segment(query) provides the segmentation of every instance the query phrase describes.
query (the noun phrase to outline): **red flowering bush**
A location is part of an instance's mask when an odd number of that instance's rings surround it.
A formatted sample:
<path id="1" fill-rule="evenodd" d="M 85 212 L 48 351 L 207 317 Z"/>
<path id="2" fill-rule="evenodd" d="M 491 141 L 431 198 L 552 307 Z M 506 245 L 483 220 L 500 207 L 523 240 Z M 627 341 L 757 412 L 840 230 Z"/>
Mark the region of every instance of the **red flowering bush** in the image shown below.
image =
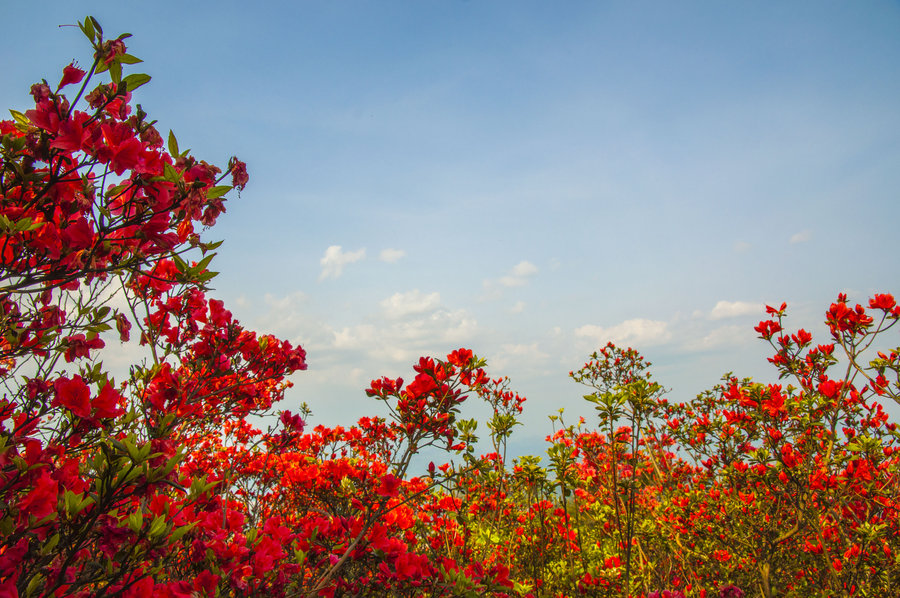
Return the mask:
<path id="1" fill-rule="evenodd" d="M 109 40 L 90 16 L 79 25 L 95 51 L 87 69 L 66 65 L 55 88 L 45 80 L 31 87 L 35 106 L 0 122 L 0 377 L 0 597 L 75 596 L 166 597 L 263 596 L 593 596 L 702 597 L 895 595 L 900 587 L 900 461 L 897 429 L 880 402 L 900 399 L 900 350 L 874 346 L 900 319 L 894 296 L 877 293 L 864 308 L 841 295 L 825 314 L 832 341 L 815 345 L 811 333 L 784 331 L 786 305 L 771 309 L 755 330 L 771 346 L 780 384 L 763 384 L 727 375 L 719 386 L 685 403 L 669 403 L 638 352 L 608 344 L 569 376 L 588 388 L 598 421 L 566 425 L 561 410 L 548 437 L 547 466 L 536 455 L 507 460 L 507 446 L 525 402 L 504 377 L 490 378 L 484 361 L 465 348 L 416 363 L 411 380 L 377 378 L 365 392 L 389 411 L 387 418 L 367 417 L 348 427 L 308 426 L 309 411 L 281 411 L 271 429 L 257 427 L 289 387 L 288 374 L 307 368 L 303 349 L 245 329 L 207 289 L 215 244 L 201 238 L 225 209 L 225 196 L 249 181 L 244 163 L 233 157 L 224 171 L 181 151 L 171 131 L 166 140 L 130 94 L 151 78 L 123 71 L 140 60 L 128 53 L 125 35 Z M 487 402 L 490 453 L 476 454 L 478 422 L 460 417 L 466 400 Z M 144 355 L 119 381 L 103 367 L 102 355 L 122 344 Z M 428 447 L 449 457 L 416 476 L 415 456 Z"/>
<path id="2" fill-rule="evenodd" d="M 286 342 L 244 330 L 219 301 L 204 296 L 213 244 L 202 241 L 197 228 L 210 227 L 224 210 L 225 178 L 237 186 L 247 183 L 242 163 L 234 159 L 226 173 L 179 150 L 171 133 L 167 152 L 153 121 L 130 103 L 132 91 L 150 79 L 142 74 L 123 75 L 123 67 L 140 61 L 127 53 L 124 36 L 108 41 L 96 21 L 89 17 L 80 26 L 96 52 L 87 72 L 70 64 L 54 88 L 45 81 L 32 86 L 35 107 L 0 123 L 0 358 L 6 393 L 0 401 L 0 595 L 188 595 L 211 592 L 215 586 L 240 589 L 247 585 L 246 562 L 229 552 L 233 536 L 223 521 L 238 517 L 207 475 L 190 477 L 183 458 L 197 436 L 270 407 L 286 389 L 285 375 L 305 367 L 305 353 Z M 119 342 L 128 342 L 135 329 L 148 357 L 126 380 L 114 381 L 99 360 L 115 328 Z M 210 555 L 220 563 L 214 570 L 203 568 L 197 554 Z M 265 551 L 267 542 L 244 540 L 245 550 Z M 110 82 L 89 87 L 102 72 L 109 72 Z"/>

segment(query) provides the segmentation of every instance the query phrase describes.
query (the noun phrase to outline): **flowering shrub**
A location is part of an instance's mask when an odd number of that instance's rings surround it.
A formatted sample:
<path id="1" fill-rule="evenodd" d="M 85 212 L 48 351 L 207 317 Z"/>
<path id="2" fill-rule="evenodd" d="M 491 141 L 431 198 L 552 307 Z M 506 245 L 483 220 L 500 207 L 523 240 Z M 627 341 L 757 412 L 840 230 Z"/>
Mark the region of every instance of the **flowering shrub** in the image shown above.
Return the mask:
<path id="1" fill-rule="evenodd" d="M 171 131 L 166 140 L 130 94 L 151 78 L 123 71 L 140 60 L 128 53 L 125 35 L 109 40 L 93 17 L 79 24 L 94 50 L 89 68 L 66 65 L 55 88 L 45 81 L 32 86 L 34 107 L 0 122 L 0 370 L 0 597 L 74 596 L 169 597 L 260 596 L 640 596 L 649 598 L 895 595 L 900 587 L 900 546 L 898 432 L 880 401 L 900 401 L 900 350 L 875 347 L 900 317 L 894 296 L 877 293 L 864 308 L 841 295 L 825 314 L 831 342 L 815 345 L 810 332 L 785 332 L 786 304 L 772 309 L 755 330 L 770 344 L 781 384 L 763 384 L 727 375 L 718 386 L 685 403 L 669 403 L 638 351 L 606 345 L 569 376 L 586 387 L 599 419 L 567 425 L 562 411 L 553 417 L 545 468 L 535 455 L 507 461 L 507 446 L 525 402 L 505 377 L 490 378 L 484 361 L 465 348 L 415 363 L 411 380 L 377 378 L 365 392 L 388 408 L 388 418 L 363 418 L 350 427 L 309 426 L 309 411 L 277 413 L 277 423 L 265 431 L 253 424 L 283 398 L 290 374 L 306 368 L 305 351 L 279 339 L 247 330 L 207 291 L 216 246 L 200 236 L 224 212 L 227 193 L 248 183 L 245 165 L 234 157 L 223 170 L 181 151 Z M 145 356 L 118 382 L 100 361 L 106 350 L 124 343 Z M 476 455 L 477 421 L 460 417 L 468 400 L 486 400 L 491 453 Z M 414 457 L 428 446 L 444 452 L 446 459 L 413 476 Z"/>
<path id="2" fill-rule="evenodd" d="M 55 88 L 45 81 L 31 87 L 35 107 L 0 123 L 0 274 L 0 368 L 5 384 L 0 410 L 0 589 L 3 596 L 66 595 L 186 595 L 211 592 L 216 585 L 241 590 L 248 586 L 250 560 L 231 549 L 240 542 L 245 552 L 266 553 L 272 538 L 236 539 L 233 528 L 239 517 L 210 476 L 190 477 L 186 452 L 205 434 L 268 408 L 284 394 L 286 375 L 305 368 L 305 352 L 283 341 L 244 330 L 218 300 L 206 298 L 206 284 L 213 275 L 207 268 L 216 244 L 202 241 L 196 229 L 213 225 L 224 209 L 224 195 L 248 182 L 243 163 L 233 158 L 225 172 L 180 150 L 172 133 L 167 144 L 143 110 L 130 104 L 132 91 L 150 79 L 142 74 L 123 75 L 123 66 L 141 62 L 127 53 L 124 36 L 109 41 L 94 18 L 79 24 L 95 51 L 88 71 L 68 64 Z M 149 357 L 123 381 L 114 381 L 99 360 L 114 329 L 120 342 L 139 342 Z M 106 71 L 111 81 L 91 87 L 96 76 Z M 203 554 L 219 563 L 215 568 L 202 568 Z M 253 572 L 263 575 L 269 571 L 261 565 Z"/>

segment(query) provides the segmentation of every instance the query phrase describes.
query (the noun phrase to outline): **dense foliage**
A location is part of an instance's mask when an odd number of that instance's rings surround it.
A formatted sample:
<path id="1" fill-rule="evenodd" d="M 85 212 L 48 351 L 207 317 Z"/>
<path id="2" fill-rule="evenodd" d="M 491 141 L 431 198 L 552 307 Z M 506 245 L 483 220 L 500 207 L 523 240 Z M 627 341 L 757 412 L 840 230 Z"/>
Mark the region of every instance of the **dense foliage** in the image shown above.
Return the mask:
<path id="1" fill-rule="evenodd" d="M 411 381 L 375 379 L 366 394 L 388 406 L 389 418 L 364 418 L 351 427 L 305 429 L 307 415 L 282 411 L 269 431 L 254 426 L 283 396 L 289 374 L 306 368 L 304 350 L 243 328 L 221 302 L 206 296 L 215 245 L 199 236 L 224 210 L 224 196 L 249 181 L 243 163 L 233 158 L 224 171 L 181 150 L 170 132 L 167 143 L 130 94 L 150 77 L 122 71 L 139 60 L 127 53 L 124 36 L 109 40 L 91 17 L 79 25 L 95 50 L 89 70 L 67 65 L 57 86 L 38 82 L 31 89 L 35 107 L 0 123 L 0 372 L 0 596 L 173 596 L 721 596 L 880 596 L 900 593 L 899 436 L 880 401 L 900 399 L 900 350 L 873 346 L 900 319 L 900 309 L 890 294 L 875 295 L 864 308 L 840 296 L 825 314 L 832 339 L 816 345 L 808 332 L 783 330 L 786 307 L 773 308 L 755 330 L 773 347 L 772 362 L 784 384 L 761 384 L 727 375 L 720 385 L 686 404 L 670 404 L 637 351 L 606 345 L 570 376 L 588 389 L 598 420 L 569 425 L 555 414 L 544 467 L 538 456 L 507 460 L 506 447 L 525 403 L 504 378 L 489 378 L 483 361 L 466 348 L 416 363 Z M 459 417 L 466 399 L 489 403 L 491 454 L 475 454 L 477 422 Z M 100 359 L 122 342 L 141 346 L 146 357 L 116 381 Z M 426 447 L 441 449 L 448 458 L 421 476 L 411 475 L 412 459 Z"/>

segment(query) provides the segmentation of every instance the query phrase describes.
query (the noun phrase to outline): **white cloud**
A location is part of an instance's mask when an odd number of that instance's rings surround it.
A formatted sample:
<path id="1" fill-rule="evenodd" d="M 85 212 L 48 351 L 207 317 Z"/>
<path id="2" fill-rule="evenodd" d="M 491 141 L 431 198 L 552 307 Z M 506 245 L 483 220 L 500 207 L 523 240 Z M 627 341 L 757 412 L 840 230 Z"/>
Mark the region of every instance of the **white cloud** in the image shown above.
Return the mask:
<path id="1" fill-rule="evenodd" d="M 809 229 L 798 232 L 791 236 L 790 241 L 791 244 L 796 244 L 806 242 L 812 239 L 812 233 Z"/>
<path id="2" fill-rule="evenodd" d="M 522 286 L 526 283 L 528 278 L 538 272 L 538 267 L 527 261 L 523 260 L 513 267 L 509 274 L 504 276 L 499 279 L 500 284 L 507 287 L 511 287 Z"/>
<path id="3" fill-rule="evenodd" d="M 339 331 L 333 331 L 334 337 L 333 347 L 340 349 L 359 349 L 371 345 L 377 338 L 375 326 L 371 325 L 359 325 L 351 327 L 345 327 Z"/>
<path id="4" fill-rule="evenodd" d="M 406 252 L 403 250 L 388 248 L 381 251 L 379 255 L 379 259 L 384 262 L 390 263 L 394 263 L 406 256 Z"/>
<path id="5" fill-rule="evenodd" d="M 500 353 L 490 357 L 489 362 L 492 371 L 497 371 L 501 372 L 505 371 L 514 364 L 518 365 L 527 364 L 531 366 L 545 364 L 550 357 L 550 355 L 540 349 L 537 342 L 527 344 L 502 344 Z"/>
<path id="6" fill-rule="evenodd" d="M 458 346 L 472 341 L 478 328 L 477 322 L 464 309 L 452 310 L 437 308 L 427 314 L 404 318 L 398 318 L 384 322 L 382 318 L 377 325 L 368 323 L 345 327 L 334 331 L 331 349 L 342 351 L 361 351 L 381 367 L 389 363 L 407 365 L 422 355 L 434 355 L 441 356 Z"/>
<path id="7" fill-rule="evenodd" d="M 745 253 L 751 249 L 751 244 L 745 241 L 736 241 L 733 247 L 734 251 L 738 253 Z"/>
<path id="8" fill-rule="evenodd" d="M 384 308 L 386 315 L 391 318 L 401 318 L 413 314 L 417 314 L 432 311 L 438 308 L 440 300 L 440 296 L 438 292 L 431 293 L 426 295 L 417 289 L 404 293 L 397 293 L 379 303 Z"/>
<path id="9" fill-rule="evenodd" d="M 329 246 L 320 262 L 322 269 L 319 280 L 323 280 L 329 278 L 337 278 L 341 276 L 345 265 L 361 260 L 365 257 L 365 248 L 360 249 L 352 252 L 343 252 L 341 246 L 337 245 Z"/>
<path id="10" fill-rule="evenodd" d="M 763 312 L 764 308 L 761 304 L 757 304 L 748 302 L 737 301 L 733 302 L 723 301 L 719 301 L 711 311 L 708 317 L 712 320 L 716 320 L 740 316 L 744 315 L 759 314 Z"/>
<path id="11" fill-rule="evenodd" d="M 754 337 L 748 333 L 748 328 L 744 326 L 732 325 L 712 329 L 708 334 L 699 339 L 689 339 L 684 343 L 683 348 L 688 351 L 704 351 L 729 346 L 734 346 L 745 344 L 750 340 L 754 340 Z"/>
<path id="12" fill-rule="evenodd" d="M 611 341 L 617 344 L 629 344 L 633 346 L 647 346 L 663 344 L 669 341 L 672 335 L 668 328 L 668 322 L 638 318 L 628 320 L 609 328 L 593 325 L 584 325 L 575 330 L 575 336 L 593 339 L 598 346 Z"/>
<path id="13" fill-rule="evenodd" d="M 526 305 L 524 301 L 518 301 L 509 309 L 510 313 L 516 314 L 521 313 L 524 311 Z"/>
<path id="14" fill-rule="evenodd" d="M 307 301 L 307 295 L 301 291 L 297 291 L 281 296 L 277 296 L 267 293 L 264 296 L 264 301 L 267 306 L 271 307 L 274 312 L 292 312 L 297 310 L 303 304 Z"/>
<path id="15" fill-rule="evenodd" d="M 512 356 L 517 358 L 531 360 L 542 360 L 547 359 L 550 355 L 538 349 L 538 343 L 536 342 L 529 344 L 506 344 L 502 345 L 502 349 L 505 355 Z"/>

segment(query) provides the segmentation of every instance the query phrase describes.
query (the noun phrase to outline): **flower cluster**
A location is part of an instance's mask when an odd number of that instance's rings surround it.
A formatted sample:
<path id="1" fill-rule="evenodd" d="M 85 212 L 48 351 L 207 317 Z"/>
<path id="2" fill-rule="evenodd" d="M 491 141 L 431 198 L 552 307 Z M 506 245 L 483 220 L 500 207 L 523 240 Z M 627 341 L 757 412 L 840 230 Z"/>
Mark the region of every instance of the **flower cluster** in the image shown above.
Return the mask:
<path id="1" fill-rule="evenodd" d="M 128 53 L 125 35 L 109 40 L 91 16 L 79 25 L 94 49 L 90 68 L 66 65 L 55 90 L 45 81 L 32 86 L 33 108 L 0 122 L 0 377 L 0 597 L 96 596 L 194 598 L 222 596 L 420 596 L 717 598 L 894 595 L 900 579 L 900 435 L 881 401 L 900 401 L 900 350 L 874 347 L 900 320 L 900 308 L 891 294 L 875 294 L 864 308 L 841 294 L 825 313 L 831 341 L 815 345 L 811 332 L 785 330 L 787 306 L 771 307 L 755 330 L 770 346 L 778 383 L 761 383 L 728 375 L 714 388 L 687 402 L 670 403 L 638 351 L 607 344 L 569 376 L 587 388 L 598 419 L 567 425 L 562 410 L 553 417 L 544 467 L 536 455 L 507 460 L 507 446 L 526 402 L 506 377 L 489 376 L 486 362 L 466 348 L 418 360 L 409 379 L 376 378 L 365 393 L 382 404 L 386 417 L 365 417 L 349 427 L 311 426 L 309 410 L 273 412 L 295 372 L 307 369 L 304 349 L 244 328 L 207 287 L 215 244 L 201 237 L 225 210 L 225 195 L 249 182 L 245 164 L 232 157 L 224 171 L 181 150 L 171 132 L 166 142 L 130 94 L 150 77 L 122 71 L 139 60 Z M 118 382 L 103 366 L 102 357 L 122 345 L 145 356 Z M 467 400 L 486 404 L 490 453 L 478 455 L 478 421 L 461 417 Z M 422 465 L 423 450 L 437 461 Z"/>

